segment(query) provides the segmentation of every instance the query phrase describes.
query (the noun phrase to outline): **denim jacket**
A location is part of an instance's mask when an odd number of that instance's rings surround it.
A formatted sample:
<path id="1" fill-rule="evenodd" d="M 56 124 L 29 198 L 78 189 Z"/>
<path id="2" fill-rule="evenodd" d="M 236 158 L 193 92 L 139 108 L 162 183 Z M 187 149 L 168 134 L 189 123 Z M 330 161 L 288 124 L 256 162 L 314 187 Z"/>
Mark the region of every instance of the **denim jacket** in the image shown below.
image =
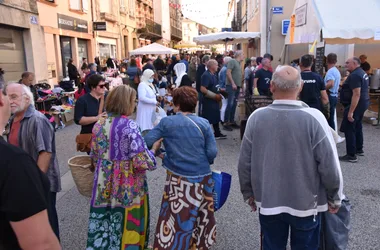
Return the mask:
<path id="1" fill-rule="evenodd" d="M 225 88 L 226 86 L 226 78 L 227 78 L 226 74 L 227 70 L 227 66 L 225 64 L 220 71 L 219 74 L 219 88 Z"/>
<path id="2" fill-rule="evenodd" d="M 157 126 L 147 134 L 144 138 L 149 148 L 151 148 L 154 143 L 161 138 L 164 138 L 163 142 L 166 152 L 163 162 L 164 168 L 178 175 L 185 177 L 202 177 L 211 174 L 210 164 L 212 164 L 217 154 L 216 142 L 212 131 L 209 122 L 205 119 L 192 114 L 185 117 L 182 113 L 178 112 L 176 116 L 170 116 L 163 118 Z M 192 121 L 194 121 L 202 131 L 202 133 L 197 127 Z"/>

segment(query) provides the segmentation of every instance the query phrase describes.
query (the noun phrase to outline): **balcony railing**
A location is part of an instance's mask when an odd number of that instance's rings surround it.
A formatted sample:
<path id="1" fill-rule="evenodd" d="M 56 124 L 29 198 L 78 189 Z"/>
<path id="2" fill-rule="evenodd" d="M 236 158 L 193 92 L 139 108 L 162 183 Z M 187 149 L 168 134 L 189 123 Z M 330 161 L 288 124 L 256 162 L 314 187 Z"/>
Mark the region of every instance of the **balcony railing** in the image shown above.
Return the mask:
<path id="1" fill-rule="evenodd" d="M 182 30 L 173 26 L 171 26 L 171 36 L 172 36 L 174 40 L 182 40 Z"/>
<path id="2" fill-rule="evenodd" d="M 150 19 L 146 19 L 146 28 L 149 33 L 152 33 L 156 35 L 161 36 L 162 34 L 162 29 L 160 24 L 156 23 L 152 20 Z"/>

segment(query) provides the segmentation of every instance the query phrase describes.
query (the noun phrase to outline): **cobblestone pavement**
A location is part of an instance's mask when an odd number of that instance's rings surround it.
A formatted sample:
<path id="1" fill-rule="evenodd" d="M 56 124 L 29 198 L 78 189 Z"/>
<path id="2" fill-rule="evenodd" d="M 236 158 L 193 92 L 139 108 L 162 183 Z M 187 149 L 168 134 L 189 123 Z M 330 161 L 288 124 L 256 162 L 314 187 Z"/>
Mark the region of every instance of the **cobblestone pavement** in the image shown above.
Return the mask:
<path id="1" fill-rule="evenodd" d="M 345 191 L 353 206 L 351 219 L 352 220 L 349 250 L 366 249 L 380 250 L 380 153 L 380 129 L 365 124 L 364 128 L 365 142 L 365 156 L 359 158 L 359 162 L 355 164 L 345 163 L 341 165 L 343 171 Z M 239 187 L 237 172 L 237 163 L 240 147 L 239 131 L 230 132 L 225 132 L 229 139 L 218 141 L 219 153 L 213 168 L 230 173 L 233 177 L 231 192 L 228 200 L 224 207 L 216 213 L 218 229 L 217 242 L 212 249 L 245 250 L 259 249 L 259 226 L 257 213 L 252 213 L 242 199 Z M 75 137 L 79 131 L 79 126 L 71 125 L 57 132 L 57 147 L 63 184 L 63 190 L 58 197 L 57 205 L 59 214 L 62 246 L 66 250 L 78 250 L 85 249 L 86 243 L 89 206 L 89 200 L 79 194 L 73 182 L 67 164 L 67 160 L 76 154 L 75 149 Z M 165 177 L 165 171 L 159 167 L 157 171 L 148 172 L 150 196 L 151 220 L 151 240 L 153 239 L 156 220 L 158 216 Z M 344 143 L 337 147 L 341 155 L 345 150 Z"/>

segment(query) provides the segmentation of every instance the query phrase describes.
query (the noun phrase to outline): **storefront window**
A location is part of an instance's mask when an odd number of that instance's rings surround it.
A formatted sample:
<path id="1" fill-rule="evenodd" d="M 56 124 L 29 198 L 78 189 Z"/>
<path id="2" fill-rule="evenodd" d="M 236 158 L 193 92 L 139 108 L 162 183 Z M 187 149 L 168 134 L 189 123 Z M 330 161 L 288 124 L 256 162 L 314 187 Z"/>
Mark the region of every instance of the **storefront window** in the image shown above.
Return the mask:
<path id="1" fill-rule="evenodd" d="M 67 77 L 68 75 L 67 62 L 68 64 L 69 59 L 73 58 L 72 57 L 71 42 L 71 38 L 69 37 L 62 37 L 60 38 L 61 42 L 62 60 L 63 72 L 63 76 Z"/>
<path id="2" fill-rule="evenodd" d="M 110 44 L 99 43 L 99 56 L 100 62 L 102 66 L 106 65 L 107 58 L 108 59 L 111 55 Z"/>
<path id="3" fill-rule="evenodd" d="M 83 58 L 87 58 L 88 60 L 86 61 L 91 62 L 94 60 L 88 58 L 87 45 L 87 40 L 79 39 L 78 40 L 78 53 L 80 64 L 78 65 L 78 69 L 83 63 Z"/>
<path id="4" fill-rule="evenodd" d="M 4 78 L 5 81 L 17 81 L 21 78 L 21 74 L 26 70 L 25 60 L 25 56 L 23 42 L 23 38 L 22 31 L 2 26 L 0 26 L 0 67 L 5 71 Z"/>

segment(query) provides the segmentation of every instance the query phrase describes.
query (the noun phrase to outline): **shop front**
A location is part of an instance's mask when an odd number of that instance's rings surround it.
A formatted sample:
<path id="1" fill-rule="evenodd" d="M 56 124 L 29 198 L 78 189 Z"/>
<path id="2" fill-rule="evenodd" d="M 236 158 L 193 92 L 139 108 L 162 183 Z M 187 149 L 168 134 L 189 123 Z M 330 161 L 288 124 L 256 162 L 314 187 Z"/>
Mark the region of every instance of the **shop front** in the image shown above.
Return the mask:
<path id="1" fill-rule="evenodd" d="M 13 7 L 6 3 L 11 1 L 5 1 L 4 5 L 0 4 L 0 68 L 5 71 L 4 78 L 5 81 L 17 81 L 21 78 L 21 74 L 25 71 L 29 71 L 34 73 L 36 82 L 44 80 L 47 78 L 47 65 L 45 57 L 45 48 L 43 38 L 43 33 L 40 25 L 38 11 L 35 6 L 25 6 L 17 2 L 12 3 Z"/>
<path id="2" fill-rule="evenodd" d="M 97 40 L 99 52 L 99 58 L 101 66 L 106 66 L 106 62 L 108 58 L 117 58 L 117 39 L 108 38 L 102 37 L 96 37 Z"/>

